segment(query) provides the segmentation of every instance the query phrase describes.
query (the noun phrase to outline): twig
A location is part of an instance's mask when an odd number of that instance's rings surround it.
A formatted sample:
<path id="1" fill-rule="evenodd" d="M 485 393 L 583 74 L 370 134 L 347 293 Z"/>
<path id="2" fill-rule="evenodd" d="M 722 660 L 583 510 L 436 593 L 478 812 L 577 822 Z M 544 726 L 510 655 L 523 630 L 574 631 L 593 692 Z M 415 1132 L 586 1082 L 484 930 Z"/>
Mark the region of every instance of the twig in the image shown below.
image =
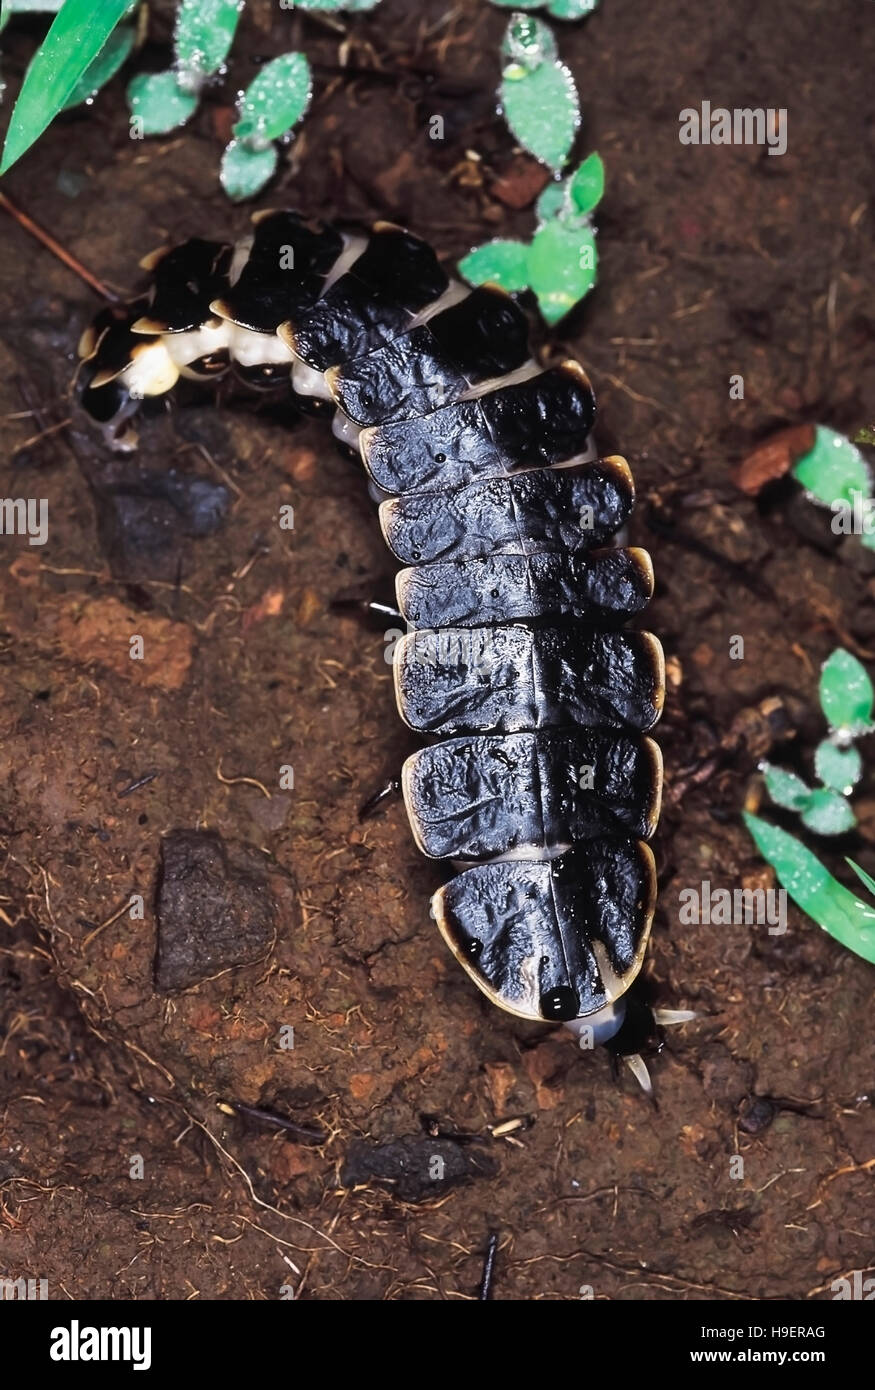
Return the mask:
<path id="1" fill-rule="evenodd" d="M 106 928 L 111 925 L 121 917 L 130 907 L 130 899 L 127 899 L 117 911 L 102 923 L 91 931 L 83 940 L 81 949 L 84 951 L 95 938 Z"/>
<path id="2" fill-rule="evenodd" d="M 15 205 L 6 194 L 0 192 L 0 206 L 26 231 L 45 247 L 101 297 L 106 301 L 113 304 L 120 302 L 120 296 L 111 291 L 70 252 L 26 213 Z"/>

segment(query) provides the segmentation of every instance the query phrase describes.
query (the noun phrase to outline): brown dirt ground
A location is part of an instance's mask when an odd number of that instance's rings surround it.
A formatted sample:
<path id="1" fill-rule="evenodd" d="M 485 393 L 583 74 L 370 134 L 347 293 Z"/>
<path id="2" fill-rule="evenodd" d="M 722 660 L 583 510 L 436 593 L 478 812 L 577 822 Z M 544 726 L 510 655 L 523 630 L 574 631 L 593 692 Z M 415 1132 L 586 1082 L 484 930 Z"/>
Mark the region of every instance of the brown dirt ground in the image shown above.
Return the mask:
<path id="1" fill-rule="evenodd" d="M 337 593 L 370 593 L 392 575 L 364 488 L 319 421 L 282 424 L 229 409 L 182 409 L 143 428 L 143 460 L 231 480 L 233 514 L 215 537 L 185 544 L 179 574 L 113 573 L 100 546 L 86 474 L 103 462 L 95 440 L 63 428 L 22 449 L 28 437 L 66 418 L 76 336 L 97 302 L 77 279 L 6 218 L 0 276 L 4 493 L 49 498 L 50 540 L 42 549 L 3 539 L 0 825 L 2 833 L 0 1222 L 3 1272 L 48 1277 L 53 1297 L 275 1299 L 285 1283 L 309 1299 L 467 1299 L 475 1293 L 488 1230 L 501 1231 L 496 1297 L 510 1299 L 648 1299 L 828 1297 L 832 1278 L 872 1264 L 872 971 L 793 910 L 785 937 L 754 927 L 680 926 L 679 888 L 761 881 L 763 870 L 738 818 L 764 747 L 726 734 L 762 697 L 779 692 L 795 712 L 800 767 L 818 736 L 814 694 L 819 663 L 840 642 L 875 660 L 874 582 L 852 546 L 824 551 L 787 497 L 759 507 L 731 485 L 730 468 L 776 426 L 820 419 L 850 432 L 869 420 L 875 392 L 875 318 L 866 285 L 872 239 L 872 24 L 854 2 L 605 4 L 590 23 L 561 31 L 562 52 L 576 72 L 587 118 L 579 150 L 600 149 L 608 166 L 599 290 L 550 347 L 580 356 L 598 386 L 602 443 L 629 456 L 642 495 L 633 537 L 652 549 L 660 586 L 648 622 L 663 639 L 675 678 L 662 731 L 669 787 L 658 843 L 663 892 L 646 971 L 661 1004 L 701 1010 L 655 1063 L 659 1113 L 599 1055 L 581 1058 L 570 1039 L 492 1010 L 448 956 L 426 914 L 441 872 L 418 856 L 399 807 L 360 827 L 356 808 L 411 747 L 394 714 L 382 636 L 328 610 Z M 501 202 L 513 144 L 493 112 L 497 46 L 506 16 L 479 0 L 395 0 L 348 26 L 355 77 L 339 73 L 339 33 L 256 0 L 238 42 L 232 81 L 173 139 L 131 142 L 119 83 L 88 113 L 62 119 L 7 180 L 6 191 L 113 287 L 131 288 L 140 255 L 166 239 L 240 231 L 247 214 L 224 201 L 216 177 L 229 92 L 251 78 L 254 60 L 302 41 L 318 68 L 318 98 L 268 205 L 291 204 L 323 216 L 392 217 L 455 257 L 488 235 L 528 231 L 532 214 Z M 154 889 L 160 836 L 199 825 L 262 848 L 299 880 L 300 900 L 270 958 L 169 998 L 153 993 Z M 488 1140 L 501 1171 L 415 1207 L 376 1187 L 343 1190 L 337 1174 L 350 1142 L 418 1133 L 421 1111 L 467 1131 L 522 1113 L 536 1122 L 514 1140 Z M 707 96 L 716 104 L 789 108 L 789 152 L 680 146 L 676 113 Z M 86 633 L 138 632 L 147 620 L 166 646 L 158 685 L 136 679 Z M 227 1100 L 272 1106 L 329 1131 L 324 1147 L 306 1147 L 217 1110 Z M 859 800 L 863 830 L 847 847 L 875 869 L 875 789 L 870 778 Z M 782 1102 L 747 1134 L 738 1121 L 751 1095 Z M 145 922 L 105 921 L 137 890 L 147 899 Z M 265 795 L 245 777 L 275 789 L 284 763 L 295 765 L 295 792 Z M 32 44 L 20 34 L 4 65 L 13 80 Z M 297 509 L 293 536 L 275 524 L 283 501 Z M 446 142 L 428 140 L 428 115 L 446 116 Z M 728 400 L 730 374 L 744 374 L 745 400 Z M 277 1047 L 280 1025 L 295 1027 L 294 1051 Z M 730 635 L 745 637 L 745 660 L 729 660 Z M 155 779 L 121 799 L 118 789 L 152 771 Z M 144 1180 L 129 1178 L 131 1154 L 144 1157 Z M 744 1179 L 730 1178 L 732 1155 L 744 1155 Z"/>

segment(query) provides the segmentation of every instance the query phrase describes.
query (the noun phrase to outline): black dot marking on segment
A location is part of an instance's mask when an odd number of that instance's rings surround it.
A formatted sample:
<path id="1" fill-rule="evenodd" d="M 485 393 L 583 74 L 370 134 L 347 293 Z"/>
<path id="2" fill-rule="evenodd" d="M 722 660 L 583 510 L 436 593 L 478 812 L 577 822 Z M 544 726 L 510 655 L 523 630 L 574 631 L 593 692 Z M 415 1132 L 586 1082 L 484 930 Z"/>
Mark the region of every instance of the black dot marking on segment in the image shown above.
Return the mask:
<path id="1" fill-rule="evenodd" d="M 539 1006 L 542 1016 L 549 1021 L 563 1022 L 568 1021 L 577 1017 L 580 1003 L 578 995 L 575 990 L 568 986 L 560 986 L 540 996 Z"/>

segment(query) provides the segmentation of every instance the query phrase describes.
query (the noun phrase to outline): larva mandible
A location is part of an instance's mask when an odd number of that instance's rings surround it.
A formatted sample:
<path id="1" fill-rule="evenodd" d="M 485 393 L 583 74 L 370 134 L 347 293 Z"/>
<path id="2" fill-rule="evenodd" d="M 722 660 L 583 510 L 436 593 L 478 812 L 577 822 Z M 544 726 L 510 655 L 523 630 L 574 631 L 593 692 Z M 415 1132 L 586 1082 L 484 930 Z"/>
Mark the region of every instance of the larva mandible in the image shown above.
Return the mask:
<path id="1" fill-rule="evenodd" d="M 431 742 L 405 762 L 401 788 L 418 848 L 461 869 L 432 899 L 432 915 L 461 966 L 494 1003 L 521 1018 L 565 1023 L 587 1044 L 606 1043 L 650 1086 L 638 1049 L 660 1024 L 690 1017 L 628 1005 L 630 986 L 641 968 L 654 910 L 657 880 L 649 840 L 658 819 L 662 774 L 659 748 L 646 734 L 660 716 L 664 695 L 663 649 L 652 634 L 622 630 L 651 598 L 654 577 L 647 552 L 608 544 L 625 523 L 635 498 L 631 473 L 622 457 L 594 458 L 589 444 L 596 409 L 590 382 L 576 361 L 542 371 L 530 358 L 527 317 L 511 297 L 493 286 L 471 289 L 451 280 L 428 245 L 397 226 L 378 222 L 367 235 L 311 222 L 291 211 L 257 213 L 253 234 L 235 246 L 195 239 L 144 260 L 153 282 L 144 297 L 100 315 L 80 343 L 79 400 L 115 447 L 134 447 L 131 419 L 143 399 L 170 391 L 179 377 L 209 380 L 231 370 L 252 388 L 275 387 L 290 377 L 294 396 L 335 406 L 334 433 L 361 453 L 388 546 L 404 567 L 397 576 L 397 604 L 409 628 L 394 652 L 395 689 L 401 718 Z"/>

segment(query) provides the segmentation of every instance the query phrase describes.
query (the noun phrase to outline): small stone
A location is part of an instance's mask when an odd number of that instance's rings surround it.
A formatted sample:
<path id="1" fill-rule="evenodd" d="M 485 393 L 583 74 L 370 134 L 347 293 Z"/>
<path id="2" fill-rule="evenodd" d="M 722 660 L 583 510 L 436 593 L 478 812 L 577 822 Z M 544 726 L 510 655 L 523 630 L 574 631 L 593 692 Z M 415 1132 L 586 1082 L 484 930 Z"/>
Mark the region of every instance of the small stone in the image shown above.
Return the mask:
<path id="1" fill-rule="evenodd" d="M 280 461 L 283 471 L 296 482 L 301 483 L 310 482 L 316 477 L 318 461 L 317 453 L 311 449 L 291 448 L 284 453 Z"/>
<path id="2" fill-rule="evenodd" d="M 254 963 L 270 953 L 280 928 L 280 913 L 270 879 L 271 874 L 285 873 L 252 846 L 226 841 L 215 831 L 177 830 L 162 839 L 156 906 L 158 937 L 155 974 L 157 990 L 164 993 L 186 989 L 231 967 Z"/>
<path id="3" fill-rule="evenodd" d="M 310 588 L 304 588 L 297 606 L 295 617 L 296 626 L 303 628 L 308 627 L 322 611 L 323 607 L 322 601 L 318 593 Z"/>
<path id="4" fill-rule="evenodd" d="M 371 1181 L 388 1188 L 395 1197 L 406 1202 L 426 1201 L 444 1195 L 449 1188 L 480 1178 L 491 1178 L 497 1175 L 498 1166 L 494 1157 L 475 1144 L 461 1144 L 454 1140 L 410 1134 L 381 1144 L 369 1140 L 354 1140 L 350 1144 L 341 1173 L 343 1187 L 354 1187 Z"/>
<path id="5" fill-rule="evenodd" d="M 518 210 L 524 209 L 532 204 L 550 180 L 550 174 L 546 167 L 529 156 L 521 155 L 514 159 L 506 172 L 491 183 L 490 190 L 491 195 L 507 207 Z"/>
<path id="6" fill-rule="evenodd" d="M 767 1097 L 748 1096 L 742 1103 L 740 1109 L 739 1127 L 743 1132 L 753 1135 L 761 1133 L 771 1125 L 777 1112 L 775 1107 Z"/>

